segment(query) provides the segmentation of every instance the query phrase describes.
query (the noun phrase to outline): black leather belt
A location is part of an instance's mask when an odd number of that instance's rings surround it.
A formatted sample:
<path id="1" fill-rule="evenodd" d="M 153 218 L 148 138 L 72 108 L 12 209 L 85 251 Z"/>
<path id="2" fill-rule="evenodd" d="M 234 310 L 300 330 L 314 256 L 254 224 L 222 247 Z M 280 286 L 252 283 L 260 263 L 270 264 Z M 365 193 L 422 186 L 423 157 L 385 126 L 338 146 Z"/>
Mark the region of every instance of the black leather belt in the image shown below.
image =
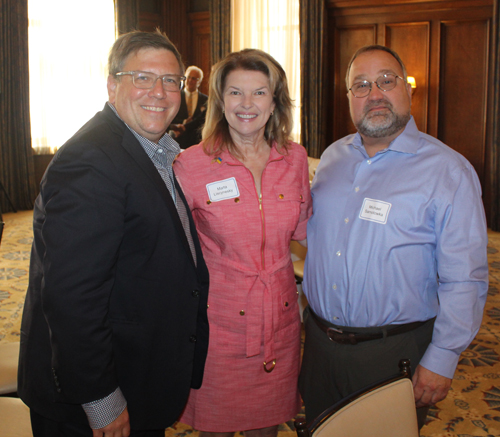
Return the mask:
<path id="1" fill-rule="evenodd" d="M 311 310 L 310 313 L 313 319 L 319 328 L 326 333 L 329 339 L 334 342 L 340 344 L 348 344 L 355 345 L 361 342 L 384 338 L 384 332 L 370 333 L 358 333 L 346 331 L 342 329 L 327 326 L 323 324 L 315 314 Z M 425 324 L 428 321 L 421 321 L 419 322 L 414 322 L 406 324 L 396 325 L 386 330 L 385 335 L 387 337 L 396 335 L 411 331 Z"/>

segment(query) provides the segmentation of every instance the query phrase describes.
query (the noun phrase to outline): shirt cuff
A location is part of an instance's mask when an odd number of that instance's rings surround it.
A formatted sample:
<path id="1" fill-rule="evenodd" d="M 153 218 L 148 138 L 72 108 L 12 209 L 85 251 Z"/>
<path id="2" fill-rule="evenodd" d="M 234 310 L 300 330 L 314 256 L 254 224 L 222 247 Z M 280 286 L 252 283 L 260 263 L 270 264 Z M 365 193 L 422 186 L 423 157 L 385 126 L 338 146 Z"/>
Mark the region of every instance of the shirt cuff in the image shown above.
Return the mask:
<path id="1" fill-rule="evenodd" d="M 442 376 L 453 379 L 454 375 L 460 356 L 454 352 L 449 350 L 438 347 L 430 343 L 424 355 L 419 364 L 429 370 Z"/>
<path id="2" fill-rule="evenodd" d="M 89 424 L 92 429 L 101 429 L 114 421 L 125 409 L 127 405 L 126 400 L 119 387 L 114 392 L 102 399 L 83 404 L 81 404 L 87 416 Z"/>

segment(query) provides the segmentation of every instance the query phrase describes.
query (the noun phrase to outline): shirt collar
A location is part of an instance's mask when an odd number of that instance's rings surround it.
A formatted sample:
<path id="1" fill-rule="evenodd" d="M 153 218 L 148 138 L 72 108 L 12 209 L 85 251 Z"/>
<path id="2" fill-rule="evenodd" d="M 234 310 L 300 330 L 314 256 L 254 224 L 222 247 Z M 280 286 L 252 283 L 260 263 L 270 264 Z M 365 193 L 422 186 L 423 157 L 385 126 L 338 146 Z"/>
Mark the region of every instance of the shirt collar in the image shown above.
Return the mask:
<path id="1" fill-rule="evenodd" d="M 194 96 L 198 94 L 198 89 L 197 89 L 193 92 L 191 92 L 186 88 L 184 91 L 186 95 L 187 96 L 189 97 L 190 95 Z"/>

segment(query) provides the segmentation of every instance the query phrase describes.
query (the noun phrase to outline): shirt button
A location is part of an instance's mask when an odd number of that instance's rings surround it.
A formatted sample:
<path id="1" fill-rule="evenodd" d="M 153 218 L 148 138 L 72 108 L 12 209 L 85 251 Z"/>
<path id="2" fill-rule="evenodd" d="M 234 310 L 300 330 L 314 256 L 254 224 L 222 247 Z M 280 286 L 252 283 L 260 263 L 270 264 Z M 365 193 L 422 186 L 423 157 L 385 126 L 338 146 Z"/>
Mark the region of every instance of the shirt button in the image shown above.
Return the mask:
<path id="1" fill-rule="evenodd" d="M 200 293 L 198 290 L 194 290 L 193 289 L 192 294 L 194 297 L 199 297 Z"/>
<path id="2" fill-rule="evenodd" d="M 207 205 L 211 205 L 209 204 L 213 203 L 209 200 L 207 200 L 206 203 Z"/>
<path id="3" fill-rule="evenodd" d="M 335 290 L 337 289 L 337 285 L 335 284 L 334 283 L 332 287 L 334 291 Z"/>
<path id="4" fill-rule="evenodd" d="M 243 310 L 242 310 L 238 313 L 242 316 L 246 315 L 245 314 L 245 311 Z"/>
<path id="5" fill-rule="evenodd" d="M 286 307 L 288 307 L 289 303 L 287 302 L 285 302 L 284 305 Z"/>
<path id="6" fill-rule="evenodd" d="M 163 150 L 162 149 L 158 149 L 158 153 L 161 154 L 163 153 Z"/>
<path id="7" fill-rule="evenodd" d="M 285 198 L 284 197 L 284 195 L 283 194 L 279 194 L 278 198 L 279 197 L 281 199 Z"/>
<path id="8" fill-rule="evenodd" d="M 196 335 L 191 335 L 193 336 L 190 336 L 189 340 L 191 343 L 195 343 L 197 340 L 197 339 Z"/>
<path id="9" fill-rule="evenodd" d="M 349 218 L 345 218 L 344 220 L 346 224 L 349 222 Z"/>
<path id="10" fill-rule="evenodd" d="M 235 203 L 239 203 L 240 201 L 240 199 L 239 198 L 235 198 L 234 201 Z"/>
<path id="11" fill-rule="evenodd" d="M 334 316 L 333 318 L 334 320 L 338 320 L 338 317 Z"/>
<path id="12" fill-rule="evenodd" d="M 355 192 L 359 192 L 360 188 L 358 187 L 356 187 L 355 190 Z"/>
<path id="13" fill-rule="evenodd" d="M 367 160 L 367 164 L 369 165 L 373 162 L 371 160 Z"/>
<path id="14" fill-rule="evenodd" d="M 337 251 L 336 254 L 337 256 L 341 256 L 341 252 L 339 251 Z"/>

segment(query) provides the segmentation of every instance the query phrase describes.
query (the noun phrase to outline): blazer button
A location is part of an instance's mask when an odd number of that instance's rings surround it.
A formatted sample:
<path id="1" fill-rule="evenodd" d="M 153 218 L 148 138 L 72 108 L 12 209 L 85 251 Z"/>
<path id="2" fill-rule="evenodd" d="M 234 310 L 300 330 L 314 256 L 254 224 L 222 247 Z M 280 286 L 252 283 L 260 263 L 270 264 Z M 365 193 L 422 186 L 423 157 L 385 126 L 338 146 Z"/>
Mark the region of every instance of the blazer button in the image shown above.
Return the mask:
<path id="1" fill-rule="evenodd" d="M 193 336 L 190 336 L 189 340 L 190 342 L 195 343 L 197 341 L 197 337 L 195 335 L 191 335 Z"/>
<path id="2" fill-rule="evenodd" d="M 242 310 L 238 313 L 242 316 L 246 315 L 245 314 L 245 311 L 243 310 Z"/>
<path id="3" fill-rule="evenodd" d="M 193 289 L 192 294 L 194 297 L 199 297 L 200 293 L 198 290 L 194 290 Z"/>

